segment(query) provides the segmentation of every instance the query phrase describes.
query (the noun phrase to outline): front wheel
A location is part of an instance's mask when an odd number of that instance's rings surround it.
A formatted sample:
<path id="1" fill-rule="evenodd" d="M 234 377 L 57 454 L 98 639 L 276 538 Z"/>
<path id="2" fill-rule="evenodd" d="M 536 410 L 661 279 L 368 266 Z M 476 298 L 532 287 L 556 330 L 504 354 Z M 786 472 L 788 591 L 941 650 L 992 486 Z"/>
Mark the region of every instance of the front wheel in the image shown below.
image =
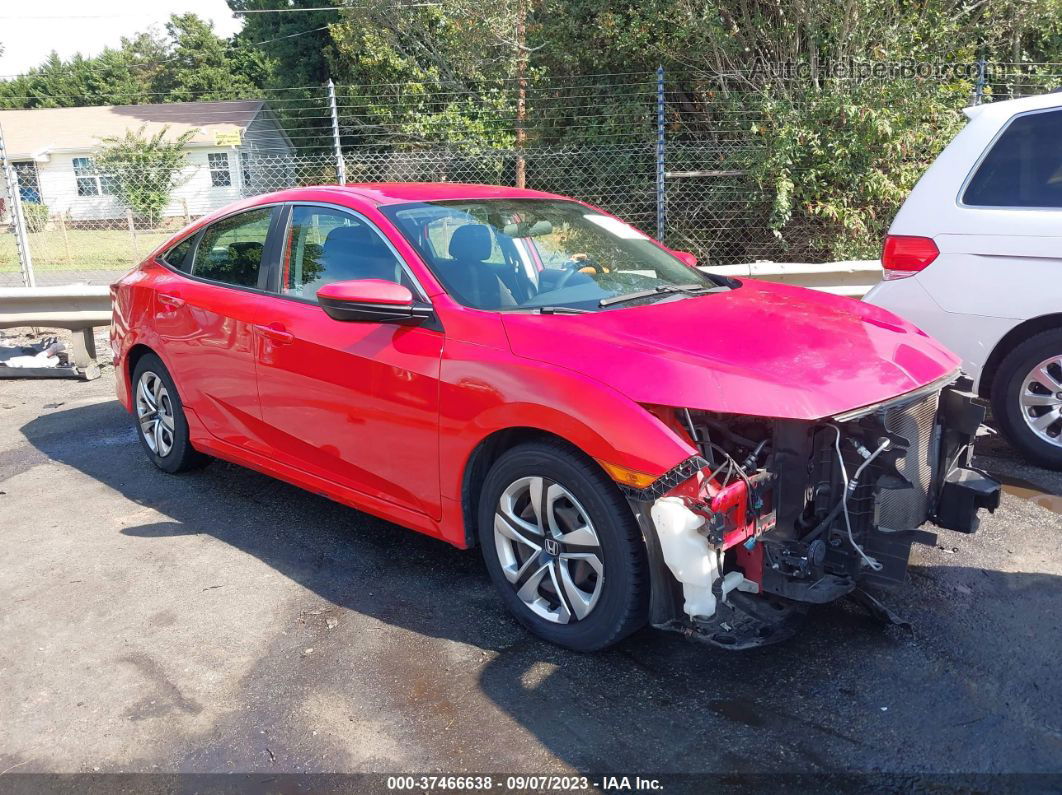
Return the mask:
<path id="1" fill-rule="evenodd" d="M 542 638 L 576 651 L 593 651 L 607 647 L 644 625 L 648 614 L 649 584 L 644 545 L 632 511 L 614 484 L 593 461 L 579 455 L 561 443 L 539 442 L 522 444 L 504 453 L 491 468 L 483 487 L 479 509 L 479 541 L 490 576 L 510 611 L 523 625 Z"/>
<path id="2" fill-rule="evenodd" d="M 993 414 L 1005 435 L 1027 458 L 1040 465 L 1055 469 L 1062 469 L 1062 329 L 1052 329 L 1033 336 L 1010 351 L 1002 361 L 992 385 Z"/>

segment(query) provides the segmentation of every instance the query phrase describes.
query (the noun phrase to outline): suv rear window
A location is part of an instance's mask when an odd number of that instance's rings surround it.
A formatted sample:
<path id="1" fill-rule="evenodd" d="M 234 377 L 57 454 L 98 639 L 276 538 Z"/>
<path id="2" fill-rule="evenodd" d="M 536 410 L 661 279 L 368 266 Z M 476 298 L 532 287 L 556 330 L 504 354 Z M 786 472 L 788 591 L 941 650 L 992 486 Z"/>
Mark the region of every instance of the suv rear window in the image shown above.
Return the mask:
<path id="1" fill-rule="evenodd" d="M 965 190 L 962 200 L 964 204 L 972 206 L 1058 208 L 1062 207 L 1062 109 L 1021 115 L 1013 119 L 985 157 Z"/>

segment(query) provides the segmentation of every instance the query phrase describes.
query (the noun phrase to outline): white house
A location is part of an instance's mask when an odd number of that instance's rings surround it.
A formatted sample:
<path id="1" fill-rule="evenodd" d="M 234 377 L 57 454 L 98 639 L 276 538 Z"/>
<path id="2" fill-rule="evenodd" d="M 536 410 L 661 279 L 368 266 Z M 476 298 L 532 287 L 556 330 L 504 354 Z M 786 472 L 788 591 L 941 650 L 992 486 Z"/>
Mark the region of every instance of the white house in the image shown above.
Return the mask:
<path id="1" fill-rule="evenodd" d="M 51 216 L 61 213 L 73 222 L 122 218 L 126 212 L 109 193 L 106 176 L 96 173 L 93 159 L 104 140 L 144 128 L 144 135 L 151 136 L 166 128 L 166 138 L 175 138 L 189 131 L 195 131 L 187 144 L 188 162 L 165 216 L 201 215 L 240 197 L 275 189 L 277 168 L 266 165 L 271 161 L 282 163 L 294 153 L 291 142 L 266 102 L 260 101 L 201 102 L 0 111 L 0 122 L 9 158 L 17 174 L 22 201 L 46 205 Z M 9 209 L 4 180 L 0 177 L 0 198 Z M 267 172 L 272 179 L 265 185 Z"/>

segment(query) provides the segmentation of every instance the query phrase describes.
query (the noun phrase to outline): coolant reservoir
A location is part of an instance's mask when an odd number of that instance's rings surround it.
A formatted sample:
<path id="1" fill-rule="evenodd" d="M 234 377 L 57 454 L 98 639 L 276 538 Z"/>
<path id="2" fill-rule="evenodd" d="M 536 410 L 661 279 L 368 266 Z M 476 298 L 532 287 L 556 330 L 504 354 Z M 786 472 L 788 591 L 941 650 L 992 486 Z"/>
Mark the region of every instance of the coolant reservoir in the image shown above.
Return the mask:
<path id="1" fill-rule="evenodd" d="M 707 539 L 697 531 L 704 523 L 705 519 L 687 508 L 683 500 L 677 497 L 664 497 L 655 502 L 650 512 L 656 528 L 665 562 L 683 588 L 685 612 L 691 616 L 711 617 L 716 612 L 716 599 L 712 591 L 713 584 L 718 575 L 717 552 L 709 544 Z"/>

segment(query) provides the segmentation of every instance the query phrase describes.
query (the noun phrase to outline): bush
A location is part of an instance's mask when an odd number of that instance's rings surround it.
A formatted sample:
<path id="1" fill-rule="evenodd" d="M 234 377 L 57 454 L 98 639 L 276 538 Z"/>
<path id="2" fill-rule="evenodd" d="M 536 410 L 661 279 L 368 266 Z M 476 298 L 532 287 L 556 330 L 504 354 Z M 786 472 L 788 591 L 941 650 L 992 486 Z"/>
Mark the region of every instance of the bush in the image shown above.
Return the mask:
<path id="1" fill-rule="evenodd" d="M 42 203 L 24 201 L 22 204 L 23 215 L 29 232 L 45 232 L 50 214 L 49 208 Z"/>
<path id="2" fill-rule="evenodd" d="M 103 139 L 104 147 L 96 159 L 96 166 L 109 190 L 120 204 L 132 210 L 135 215 L 151 226 L 157 225 L 174 189 L 186 180 L 181 173 L 188 160 L 184 148 L 196 131 L 189 131 L 171 141 L 165 141 L 168 126 L 149 138 L 144 136 L 144 125 L 137 132 L 127 131 L 124 137 Z"/>
<path id="3" fill-rule="evenodd" d="M 752 131 L 763 141 L 752 159 L 750 173 L 763 191 L 773 199 L 768 223 L 783 251 L 798 261 L 811 261 L 876 258 L 891 220 L 922 173 L 963 124 L 960 108 L 969 92 L 969 85 L 895 80 L 884 84 L 855 85 L 840 82 L 808 87 L 798 94 L 780 99 L 766 94 L 760 103 L 761 120 Z"/>

